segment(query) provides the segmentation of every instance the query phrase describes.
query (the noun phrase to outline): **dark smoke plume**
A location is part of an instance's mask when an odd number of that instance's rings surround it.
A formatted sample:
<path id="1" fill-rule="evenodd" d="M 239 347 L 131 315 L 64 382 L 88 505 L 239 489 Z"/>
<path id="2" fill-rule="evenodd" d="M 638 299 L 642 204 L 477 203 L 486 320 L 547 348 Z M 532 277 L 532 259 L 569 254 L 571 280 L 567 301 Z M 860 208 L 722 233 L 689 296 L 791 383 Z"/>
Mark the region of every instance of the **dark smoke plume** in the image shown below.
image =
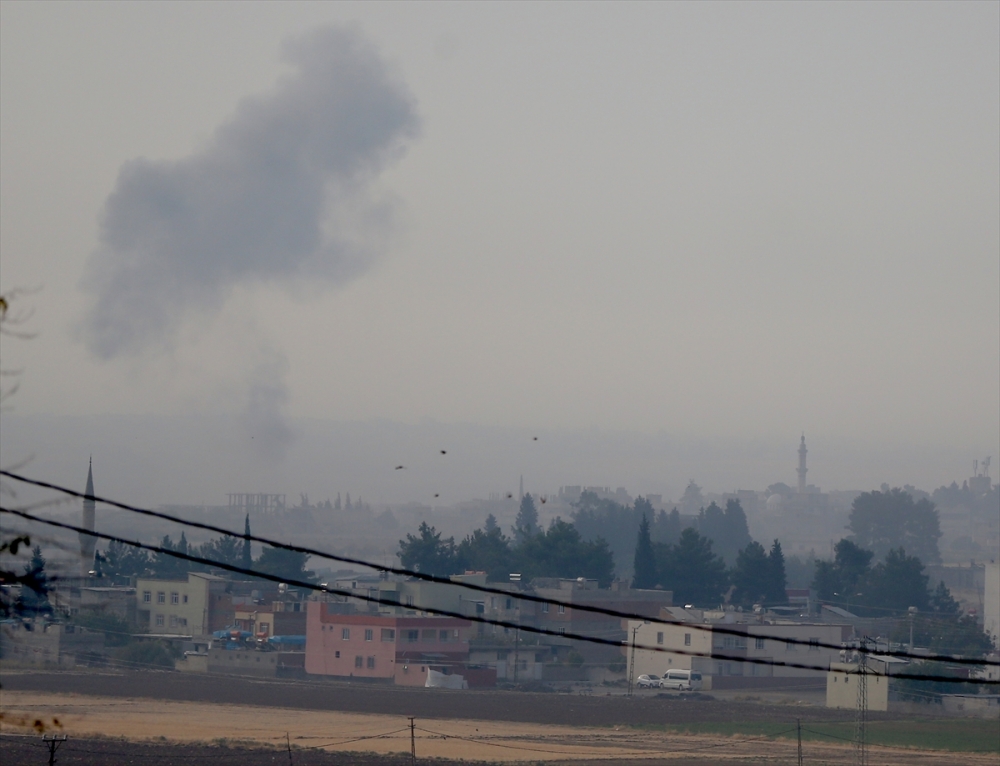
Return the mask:
<path id="1" fill-rule="evenodd" d="M 353 30 L 323 29 L 292 41 L 284 48 L 285 60 L 296 69 L 268 94 L 244 100 L 200 152 L 176 161 L 133 160 L 124 164 L 103 212 L 99 245 L 88 265 L 83 286 L 95 299 L 81 329 L 84 341 L 95 354 L 107 359 L 169 347 L 180 324 L 190 313 L 219 310 L 232 287 L 257 282 L 333 286 L 364 270 L 379 247 L 337 229 L 335 221 L 362 212 L 361 218 L 371 218 L 372 207 L 367 201 L 367 185 L 387 163 L 398 157 L 405 140 L 416 135 L 417 121 L 413 99 L 404 85 L 392 77 L 373 47 Z"/>

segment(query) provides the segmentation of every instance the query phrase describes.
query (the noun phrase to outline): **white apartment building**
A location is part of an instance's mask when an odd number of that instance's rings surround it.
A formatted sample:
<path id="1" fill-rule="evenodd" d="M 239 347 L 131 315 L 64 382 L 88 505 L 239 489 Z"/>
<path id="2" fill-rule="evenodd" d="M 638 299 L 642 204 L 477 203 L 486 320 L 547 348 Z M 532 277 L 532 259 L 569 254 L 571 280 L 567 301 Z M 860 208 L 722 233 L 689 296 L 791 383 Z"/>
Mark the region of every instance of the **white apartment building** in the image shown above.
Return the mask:
<path id="1" fill-rule="evenodd" d="M 643 674 L 663 675 L 667 670 L 675 668 L 694 670 L 702 674 L 704 688 L 752 686 L 757 678 L 792 678 L 822 682 L 831 663 L 840 661 L 839 646 L 850 634 L 850 626 L 779 621 L 753 623 L 685 620 L 684 622 L 662 621 L 627 621 L 626 660 L 633 678 Z M 740 632 L 736 636 L 720 630 Z M 838 648 L 828 648 L 820 645 L 827 644 Z"/>

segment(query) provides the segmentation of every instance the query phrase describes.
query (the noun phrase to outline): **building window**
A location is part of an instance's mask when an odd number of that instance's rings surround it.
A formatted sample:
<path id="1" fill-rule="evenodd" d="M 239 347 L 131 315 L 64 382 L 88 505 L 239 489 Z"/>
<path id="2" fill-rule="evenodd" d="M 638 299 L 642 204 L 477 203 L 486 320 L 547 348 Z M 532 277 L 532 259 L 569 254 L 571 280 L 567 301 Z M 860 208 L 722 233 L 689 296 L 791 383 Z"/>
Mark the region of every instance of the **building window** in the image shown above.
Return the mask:
<path id="1" fill-rule="evenodd" d="M 513 608 L 513 603 L 511 598 L 506 598 L 505 603 L 505 610 L 509 610 Z"/>
<path id="2" fill-rule="evenodd" d="M 407 630 L 403 632 L 406 643 L 415 643 L 419 641 L 419 630 Z"/>
<path id="3" fill-rule="evenodd" d="M 367 668 L 370 669 L 374 669 L 375 667 L 375 657 L 373 656 L 368 656 L 367 659 Z"/>
<path id="4" fill-rule="evenodd" d="M 558 613 L 561 614 L 565 614 L 566 610 L 566 609 L 565 605 L 561 604 L 558 607 Z"/>
<path id="5" fill-rule="evenodd" d="M 797 647 L 795 643 L 794 644 L 792 639 L 787 639 L 785 642 L 786 648 L 786 652 L 793 652 L 797 651 Z"/>
<path id="6" fill-rule="evenodd" d="M 151 592 L 149 591 L 143 591 L 143 602 L 146 603 L 151 603 Z"/>
<path id="7" fill-rule="evenodd" d="M 178 622 L 180 626 L 185 627 L 187 627 L 188 623 L 188 622 L 187 618 L 178 618 Z"/>
<path id="8" fill-rule="evenodd" d="M 355 659 L 355 668 L 362 668 L 364 663 L 364 659 L 363 656 L 356 656 Z"/>
<path id="9" fill-rule="evenodd" d="M 414 604 L 414 597 L 411 595 L 407 595 L 405 601 L 406 601 L 406 605 L 412 607 Z"/>
<path id="10" fill-rule="evenodd" d="M 164 617 L 162 614 L 158 614 L 155 619 L 155 623 L 158 627 L 162 627 L 164 624 Z"/>
<path id="11" fill-rule="evenodd" d="M 731 650 L 732 649 L 746 649 L 746 640 L 744 637 L 736 636 L 724 636 L 723 639 L 722 648 Z"/>
<path id="12" fill-rule="evenodd" d="M 183 594 L 182 599 L 183 604 L 187 604 L 189 600 L 189 598 L 188 594 Z"/>
<path id="13" fill-rule="evenodd" d="M 424 629 L 422 632 L 422 640 L 425 642 L 434 642 L 437 638 L 437 631 L 433 629 Z"/>
<path id="14" fill-rule="evenodd" d="M 340 651 L 338 650 L 336 651 L 335 652 L 335 658 L 339 659 L 340 657 Z"/>
<path id="15" fill-rule="evenodd" d="M 492 609 L 496 609 L 497 605 L 497 599 L 495 596 L 491 596 L 490 599 L 490 608 Z"/>
<path id="16" fill-rule="evenodd" d="M 364 638 L 365 636 L 365 641 L 372 641 L 374 632 L 373 629 L 365 629 Z"/>
<path id="17" fill-rule="evenodd" d="M 170 603 L 174 605 L 179 604 L 179 594 L 176 592 L 172 592 L 171 595 L 171 601 Z"/>
<path id="18" fill-rule="evenodd" d="M 657 632 L 657 634 L 656 641 L 658 645 L 662 645 L 664 642 L 664 633 L 662 632 Z"/>
<path id="19" fill-rule="evenodd" d="M 166 603 L 166 596 L 165 592 L 157 592 L 157 602 L 158 604 L 162 604 Z"/>
<path id="20" fill-rule="evenodd" d="M 386 642 L 390 642 L 395 641 L 395 629 L 387 629 L 383 628 L 381 631 L 381 641 Z"/>
<path id="21" fill-rule="evenodd" d="M 448 643 L 452 640 L 451 631 L 447 630 L 441 630 L 439 633 L 439 638 L 440 642 L 444 643 Z"/>
<path id="22" fill-rule="evenodd" d="M 543 603 L 542 605 L 541 603 L 541 611 L 544 615 L 549 613 L 549 606 L 551 606 L 547 603 Z"/>
<path id="23" fill-rule="evenodd" d="M 691 644 L 691 634 L 689 633 L 685 633 L 684 636 L 684 645 L 686 646 L 690 646 Z"/>
<path id="24" fill-rule="evenodd" d="M 259 623 L 258 632 L 270 633 L 269 628 L 269 623 L 265 622 Z"/>
<path id="25" fill-rule="evenodd" d="M 342 640 L 349 640 L 350 638 L 350 629 L 348 628 L 343 628 L 341 632 L 342 634 Z"/>
<path id="26" fill-rule="evenodd" d="M 810 637 L 809 642 L 808 651 L 813 652 L 818 652 L 820 648 L 819 646 L 820 640 L 818 637 Z"/>
<path id="27" fill-rule="evenodd" d="M 764 650 L 765 646 L 765 639 L 761 637 L 757 637 L 755 640 L 755 650 Z"/>

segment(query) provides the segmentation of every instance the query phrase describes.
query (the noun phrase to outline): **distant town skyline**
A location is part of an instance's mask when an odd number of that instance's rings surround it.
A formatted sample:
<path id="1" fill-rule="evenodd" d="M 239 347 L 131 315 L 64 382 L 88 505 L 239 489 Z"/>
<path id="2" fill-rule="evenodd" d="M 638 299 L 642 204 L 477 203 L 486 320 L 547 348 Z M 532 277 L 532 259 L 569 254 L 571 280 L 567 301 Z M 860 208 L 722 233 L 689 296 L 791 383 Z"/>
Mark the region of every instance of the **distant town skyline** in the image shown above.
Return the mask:
<path id="1" fill-rule="evenodd" d="M 810 438 L 810 482 L 826 488 L 911 483 L 927 488 L 968 475 L 972 460 L 1000 453 L 1000 48 L 997 3 L 809 4 L 389 4 L 371 3 L 149 4 L 0 3 L 0 254 L 4 292 L 26 288 L 13 305 L 31 339 L 3 338 L 3 367 L 23 373 L 2 417 L 4 461 L 35 455 L 35 468 L 74 481 L 81 453 L 100 456 L 102 487 L 135 500 L 208 501 L 232 491 L 323 491 L 354 486 L 367 500 L 450 500 L 525 486 L 590 482 L 670 494 L 692 479 L 721 491 L 797 480 L 795 446 L 803 430 Z M 439 460 L 437 435 L 448 435 L 464 447 Z M 414 464 L 387 477 L 382 467 Z"/>

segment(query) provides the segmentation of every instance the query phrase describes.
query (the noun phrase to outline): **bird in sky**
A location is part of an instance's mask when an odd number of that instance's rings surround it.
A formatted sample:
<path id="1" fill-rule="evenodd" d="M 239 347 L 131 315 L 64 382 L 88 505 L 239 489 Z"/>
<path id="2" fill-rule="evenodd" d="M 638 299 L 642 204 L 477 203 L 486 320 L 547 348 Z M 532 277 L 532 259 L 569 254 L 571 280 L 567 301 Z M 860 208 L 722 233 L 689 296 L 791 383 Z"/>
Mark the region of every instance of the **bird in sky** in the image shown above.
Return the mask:
<path id="1" fill-rule="evenodd" d="M 439 493 L 435 493 L 434 496 L 434 498 L 439 498 L 440 496 L 440 494 Z"/>
<path id="2" fill-rule="evenodd" d="M 538 441 L 538 437 L 536 435 L 534 438 L 533 436 L 533 441 Z"/>
<path id="3" fill-rule="evenodd" d="M 442 449 L 441 451 L 440 449 L 440 454 L 445 455 L 447 454 L 447 451 Z"/>
<path id="4" fill-rule="evenodd" d="M 395 470 L 400 470 L 405 469 L 405 466 L 401 465 L 397 465 L 395 468 Z"/>

